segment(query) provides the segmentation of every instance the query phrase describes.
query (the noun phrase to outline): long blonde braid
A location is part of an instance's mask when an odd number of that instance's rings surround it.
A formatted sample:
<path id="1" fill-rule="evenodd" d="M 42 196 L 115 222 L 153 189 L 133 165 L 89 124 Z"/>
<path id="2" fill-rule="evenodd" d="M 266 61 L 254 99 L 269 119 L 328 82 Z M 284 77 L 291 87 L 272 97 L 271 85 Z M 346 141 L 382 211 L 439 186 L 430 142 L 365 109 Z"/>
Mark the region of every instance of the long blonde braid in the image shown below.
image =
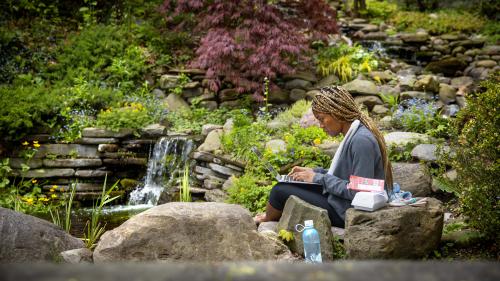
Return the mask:
<path id="1" fill-rule="evenodd" d="M 391 164 L 388 157 L 385 141 L 381 133 L 371 118 L 360 110 L 360 109 L 349 92 L 345 88 L 338 86 L 328 86 L 320 89 L 320 93 L 316 94 L 312 102 L 312 109 L 314 114 L 319 113 L 328 114 L 341 121 L 352 122 L 357 119 L 368 129 L 372 132 L 376 139 L 380 149 L 384 168 L 386 185 L 391 192 L 393 184 L 393 177 Z"/>

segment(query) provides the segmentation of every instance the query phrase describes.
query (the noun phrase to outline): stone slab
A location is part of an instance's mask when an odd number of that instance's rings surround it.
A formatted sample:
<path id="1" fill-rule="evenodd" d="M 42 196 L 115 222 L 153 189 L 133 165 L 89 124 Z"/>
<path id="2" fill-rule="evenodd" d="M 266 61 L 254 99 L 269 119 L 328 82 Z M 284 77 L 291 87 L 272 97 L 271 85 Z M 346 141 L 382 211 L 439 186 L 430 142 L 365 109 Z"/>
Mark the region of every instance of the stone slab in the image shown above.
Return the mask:
<path id="1" fill-rule="evenodd" d="M 131 129 L 121 129 L 117 132 L 100 128 L 84 128 L 82 131 L 82 137 L 91 138 L 122 138 L 130 136 L 134 135 L 133 134 L 133 130 Z"/>
<path id="2" fill-rule="evenodd" d="M 86 158 L 99 158 L 96 146 L 92 145 L 72 144 L 47 144 L 41 146 L 38 150 L 34 157 L 35 158 L 45 158 L 48 154 L 52 155 L 61 156 L 66 156 Z"/>
<path id="3" fill-rule="evenodd" d="M 102 160 L 104 165 L 121 166 L 146 166 L 148 161 L 146 158 L 124 158 L 120 159 L 104 159 Z"/>
<path id="4" fill-rule="evenodd" d="M 78 170 L 74 173 L 76 177 L 85 178 L 104 177 L 107 175 L 109 175 L 108 176 L 112 174 L 112 171 L 100 170 Z"/>
<path id="5" fill-rule="evenodd" d="M 117 143 L 120 141 L 116 138 L 98 138 L 82 137 L 84 138 L 80 138 L 74 141 L 74 143 L 79 144 L 112 144 Z"/>
<path id="6" fill-rule="evenodd" d="M 66 168 L 87 167 L 94 167 L 101 166 L 103 162 L 99 159 L 53 159 L 55 160 L 48 159 L 44 159 L 42 164 L 46 167 L 57 168 Z"/>
<path id="7" fill-rule="evenodd" d="M 20 169 L 22 168 L 22 164 L 24 164 L 28 166 L 32 169 L 34 169 L 42 167 L 43 163 L 41 159 L 37 159 L 35 158 L 31 159 L 27 162 L 24 158 L 10 158 L 9 161 L 9 166 L 12 168 L 16 169 Z"/>
<path id="8" fill-rule="evenodd" d="M 13 170 L 14 175 L 21 176 L 23 175 L 24 177 L 29 178 L 42 178 L 63 177 L 70 177 L 74 176 L 75 172 L 75 170 L 73 169 L 65 168 L 63 169 L 33 169 L 23 173 L 19 170 Z"/>

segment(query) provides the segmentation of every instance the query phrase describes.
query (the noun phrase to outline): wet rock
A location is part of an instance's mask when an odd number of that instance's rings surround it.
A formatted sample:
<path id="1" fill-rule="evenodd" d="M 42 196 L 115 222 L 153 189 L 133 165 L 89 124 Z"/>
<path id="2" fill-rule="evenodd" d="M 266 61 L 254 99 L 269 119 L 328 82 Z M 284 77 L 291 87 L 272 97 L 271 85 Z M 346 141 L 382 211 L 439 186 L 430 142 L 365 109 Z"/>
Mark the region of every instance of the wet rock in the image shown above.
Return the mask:
<path id="1" fill-rule="evenodd" d="M 241 172 L 224 166 L 213 163 L 210 163 L 208 164 L 209 168 L 218 173 L 229 177 L 234 175 L 235 176 L 240 176 L 241 174 Z M 221 183 L 225 181 L 225 179 L 224 178 L 221 182 Z"/>
<path id="2" fill-rule="evenodd" d="M 474 82 L 474 81 L 471 77 L 467 76 L 460 76 L 462 77 L 458 77 L 451 79 L 451 86 L 455 88 L 467 87 L 471 86 Z"/>
<path id="3" fill-rule="evenodd" d="M 483 48 L 481 52 L 482 52 L 483 55 L 500 55 L 500 45 L 488 45 Z"/>

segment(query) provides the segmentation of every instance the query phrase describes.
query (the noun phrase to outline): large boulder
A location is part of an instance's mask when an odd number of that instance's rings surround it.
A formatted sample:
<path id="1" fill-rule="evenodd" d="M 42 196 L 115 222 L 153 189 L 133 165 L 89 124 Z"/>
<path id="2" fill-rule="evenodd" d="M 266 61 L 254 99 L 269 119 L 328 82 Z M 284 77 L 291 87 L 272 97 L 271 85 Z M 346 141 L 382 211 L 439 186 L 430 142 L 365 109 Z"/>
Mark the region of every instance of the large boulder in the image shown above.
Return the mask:
<path id="1" fill-rule="evenodd" d="M 291 250 L 303 256 L 304 252 L 303 246 L 302 233 L 296 232 L 295 227 L 298 223 L 303 225 L 305 220 L 313 220 L 314 224 L 314 228 L 319 232 L 321 251 L 323 260 L 333 260 L 333 236 L 331 230 L 331 224 L 327 210 L 312 205 L 297 197 L 292 195 L 288 199 L 286 203 L 281 217 L 276 228 L 278 232 L 283 229 L 294 233 L 294 239 L 288 243 Z"/>
<path id="2" fill-rule="evenodd" d="M 393 162 L 392 165 L 394 182 L 399 184 L 402 190 L 411 192 L 413 196 L 426 196 L 431 193 L 431 188 L 432 180 L 427 168 L 424 164 L 420 163 L 403 163 Z"/>
<path id="3" fill-rule="evenodd" d="M 353 259 L 409 259 L 422 258 L 432 251 L 437 248 L 441 239 L 443 224 L 443 207 L 439 200 L 432 198 L 426 198 L 427 204 L 423 206 L 386 207 L 374 212 L 365 212 L 351 208 L 346 211 L 346 229 L 344 241 L 348 258 Z"/>
<path id="4" fill-rule="evenodd" d="M 173 93 L 168 95 L 166 99 L 164 100 L 165 102 L 166 108 L 170 111 L 175 112 L 183 110 L 190 110 L 189 104 L 180 96 L 176 94 Z"/>
<path id="5" fill-rule="evenodd" d="M 426 92 L 429 91 L 434 93 L 438 93 L 439 91 L 439 85 L 440 87 L 438 80 L 432 75 L 424 75 L 424 76 L 417 81 L 416 81 L 414 85 L 414 89 L 418 91 L 422 91 Z"/>
<path id="6" fill-rule="evenodd" d="M 258 233 L 249 211 L 238 205 L 211 202 L 197 203 L 189 203 L 173 202 L 154 207 L 133 217 L 117 228 L 104 233 L 94 252 L 94 263 L 126 261 L 188 261 L 209 262 L 276 259 L 283 255 L 289 254 L 289 250 L 282 244 Z"/>
<path id="7" fill-rule="evenodd" d="M 0 207 L 0 235 L 1 239 L 0 248 L 0 263 L 11 262 L 57 262 L 62 260 L 60 253 L 72 249 L 83 248 L 84 244 L 81 240 L 70 235 L 59 227 L 47 221 Z"/>

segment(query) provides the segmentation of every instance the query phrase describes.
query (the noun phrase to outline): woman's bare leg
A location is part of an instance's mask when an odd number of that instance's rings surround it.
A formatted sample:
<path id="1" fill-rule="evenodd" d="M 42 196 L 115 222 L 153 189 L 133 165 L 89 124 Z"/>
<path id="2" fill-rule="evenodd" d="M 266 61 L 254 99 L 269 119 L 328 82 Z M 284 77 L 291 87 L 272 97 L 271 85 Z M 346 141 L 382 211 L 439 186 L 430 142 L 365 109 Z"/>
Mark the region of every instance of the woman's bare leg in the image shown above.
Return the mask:
<path id="1" fill-rule="evenodd" d="M 266 206 L 266 213 L 264 214 L 260 214 L 254 217 L 255 222 L 258 223 L 270 221 L 279 221 L 280 218 L 282 214 L 282 211 L 276 209 L 268 202 Z"/>

